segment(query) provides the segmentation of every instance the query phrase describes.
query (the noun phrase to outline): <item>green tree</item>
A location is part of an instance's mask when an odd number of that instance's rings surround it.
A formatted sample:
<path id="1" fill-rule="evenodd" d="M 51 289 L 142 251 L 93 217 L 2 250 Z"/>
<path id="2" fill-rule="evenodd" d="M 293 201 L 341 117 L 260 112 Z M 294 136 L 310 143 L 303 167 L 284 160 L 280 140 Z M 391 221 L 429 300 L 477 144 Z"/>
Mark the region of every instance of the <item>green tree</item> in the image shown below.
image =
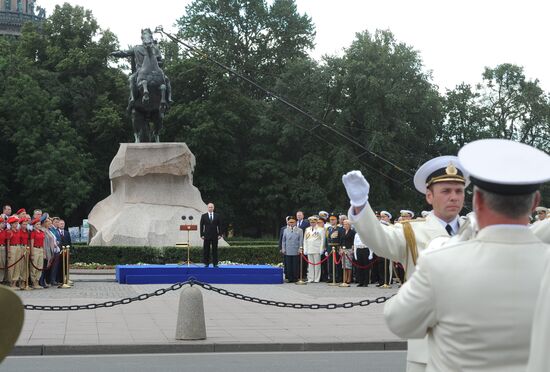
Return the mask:
<path id="1" fill-rule="evenodd" d="M 397 41 L 390 31 L 379 30 L 372 34 L 366 31 L 357 34 L 355 39 L 346 51 L 342 61 L 343 69 L 341 87 L 342 98 L 339 108 L 340 113 L 335 122 L 336 126 L 370 151 L 366 153 L 359 148 L 353 151 L 357 154 L 364 153 L 360 163 L 340 155 L 346 163 L 341 165 L 333 179 L 346 170 L 357 168 L 362 169 L 369 179 L 373 193 L 371 200 L 374 206 L 396 209 L 406 206 L 413 208 L 420 207 L 419 195 L 412 187 L 412 175 L 421 163 L 438 154 L 435 140 L 436 130 L 443 120 L 442 100 L 434 85 L 430 82 L 430 75 L 425 72 L 419 54 L 412 47 Z M 345 199 L 345 192 L 339 183 L 337 193 L 341 199 Z"/>
<path id="2" fill-rule="evenodd" d="M 482 105 L 481 99 L 481 95 L 478 91 L 474 91 L 470 85 L 463 83 L 448 91 L 447 92 L 444 103 L 444 110 L 446 115 L 446 119 L 441 131 L 438 135 L 440 141 L 450 154 L 456 154 L 461 147 L 474 140 L 491 136 L 488 120 L 490 114 L 488 108 Z"/>
<path id="3" fill-rule="evenodd" d="M 6 193 L 12 203 L 29 208 L 40 207 L 74 220 L 86 215 L 97 201 L 109 194 L 108 166 L 117 149 L 112 143 L 125 142 L 130 136 L 124 111 L 126 96 L 126 78 L 121 71 L 108 65 L 108 54 L 117 47 L 116 37 L 109 31 L 102 31 L 90 11 L 66 4 L 57 6 L 40 31 L 34 24 L 27 24 L 22 31 L 22 36 L 2 52 L 4 64 L 1 68 L 2 82 L 5 86 L 0 93 L 0 115 L 5 132 L 6 149 L 10 149 L 6 159 L 12 175 Z"/>
<path id="4" fill-rule="evenodd" d="M 483 80 L 479 87 L 483 100 L 483 104 L 489 112 L 489 126 L 493 137 L 511 139 L 533 145 L 550 152 L 550 103 L 547 94 L 541 89 L 537 80 L 532 81 L 526 80 L 522 67 L 511 64 L 502 64 L 492 68 L 486 68 L 483 74 Z"/>
<path id="5" fill-rule="evenodd" d="M 314 27 L 309 17 L 298 13 L 294 0 L 274 0 L 270 6 L 265 0 L 195 0 L 186 8 L 186 14 L 177 21 L 180 28 L 179 34 L 227 65 L 265 84 L 272 84 L 276 76 L 285 69 L 286 64 L 293 59 L 305 57 L 307 50 L 313 47 Z"/>

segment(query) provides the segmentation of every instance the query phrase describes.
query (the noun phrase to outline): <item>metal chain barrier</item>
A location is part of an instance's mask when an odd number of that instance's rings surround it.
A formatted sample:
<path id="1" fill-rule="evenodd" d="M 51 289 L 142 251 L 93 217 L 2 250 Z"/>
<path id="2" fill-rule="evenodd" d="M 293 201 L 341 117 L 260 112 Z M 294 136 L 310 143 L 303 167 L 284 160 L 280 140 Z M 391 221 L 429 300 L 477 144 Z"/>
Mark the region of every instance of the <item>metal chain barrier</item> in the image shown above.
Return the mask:
<path id="1" fill-rule="evenodd" d="M 370 269 L 375 264 L 379 261 L 380 257 L 378 257 L 375 259 L 370 263 L 366 265 L 361 265 L 356 262 L 353 260 L 351 260 L 352 265 L 360 269 Z"/>
<path id="2" fill-rule="evenodd" d="M 10 265 L 6 267 L 0 267 L 0 270 L 4 270 L 9 269 L 13 267 L 19 263 L 25 256 L 24 253 L 17 261 Z"/>
<path id="3" fill-rule="evenodd" d="M 193 283 L 193 280 L 183 282 L 177 283 L 169 287 L 160 289 L 150 293 L 142 294 L 138 296 L 125 298 L 117 301 L 109 301 L 97 304 L 77 305 L 52 306 L 48 305 L 24 305 L 25 310 L 54 311 L 66 311 L 89 310 L 101 308 L 110 308 L 119 305 L 123 305 L 138 301 L 143 301 L 153 297 L 160 296 L 172 291 L 180 290 L 184 285 Z"/>
<path id="4" fill-rule="evenodd" d="M 313 266 L 317 266 L 322 264 L 327 261 L 329 257 L 328 255 L 323 259 L 318 262 L 319 263 L 314 263 L 308 260 L 308 258 L 302 253 L 300 253 L 301 256 L 304 261 Z"/>
<path id="5" fill-rule="evenodd" d="M 346 309 L 361 306 L 361 307 L 373 304 L 381 304 L 385 302 L 395 295 L 395 294 L 388 297 L 382 296 L 372 299 L 367 299 L 355 302 L 336 303 L 324 304 L 313 304 L 291 303 L 280 301 L 269 300 L 245 295 L 229 291 L 222 288 L 218 288 L 206 283 L 201 282 L 191 278 L 190 280 L 178 283 L 166 288 L 159 289 L 153 292 L 139 295 L 140 296 L 126 298 L 115 301 L 109 301 L 96 304 L 55 306 L 43 305 L 24 305 L 25 310 L 54 311 L 66 311 L 91 310 L 101 308 L 109 308 L 119 305 L 123 305 L 138 301 L 143 301 L 153 297 L 160 296 L 172 291 L 180 290 L 185 284 L 201 286 L 205 290 L 212 291 L 221 295 L 226 296 L 240 300 L 268 306 L 273 306 L 282 308 L 305 309 L 317 310 L 318 309 L 325 309 L 330 310 L 342 308 Z"/>
<path id="6" fill-rule="evenodd" d="M 343 308 L 350 308 L 358 306 L 367 306 L 373 304 L 380 304 L 385 302 L 395 295 L 395 294 L 388 297 L 382 296 L 378 297 L 375 299 L 367 299 L 356 302 L 347 302 L 338 304 L 334 303 L 326 304 L 313 304 L 289 303 L 280 301 L 268 300 L 232 292 L 228 291 L 224 289 L 215 287 L 209 284 L 192 280 L 191 285 L 195 284 L 206 290 L 212 291 L 222 295 L 234 298 L 240 300 L 264 305 L 284 308 L 303 309 L 310 309 L 314 310 L 321 309 L 325 309 L 329 310 Z"/>

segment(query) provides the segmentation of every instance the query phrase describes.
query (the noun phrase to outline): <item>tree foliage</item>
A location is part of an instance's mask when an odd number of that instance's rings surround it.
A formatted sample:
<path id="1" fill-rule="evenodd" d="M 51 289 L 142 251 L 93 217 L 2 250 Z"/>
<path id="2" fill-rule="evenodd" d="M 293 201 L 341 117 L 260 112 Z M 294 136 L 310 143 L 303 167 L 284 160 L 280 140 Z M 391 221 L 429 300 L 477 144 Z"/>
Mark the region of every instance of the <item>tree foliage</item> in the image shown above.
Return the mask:
<path id="1" fill-rule="evenodd" d="M 0 180 L 2 189 L 9 196 L 3 200 L 19 207 L 33 208 L 42 207 L 54 214 L 59 214 L 75 219 L 86 214 L 94 203 L 108 191 L 109 185 L 104 173 L 116 150 L 112 142 L 124 141 L 129 136 L 123 128 L 123 105 L 126 96 L 124 75 L 118 70 L 108 66 L 107 56 L 116 46 L 116 38 L 110 31 L 102 31 L 90 11 L 66 4 L 57 6 L 40 31 L 34 24 L 26 24 L 21 37 L 18 41 L 1 40 L 2 55 L 0 105 L 0 113 L 3 136 L 4 161 L 9 177 Z"/>

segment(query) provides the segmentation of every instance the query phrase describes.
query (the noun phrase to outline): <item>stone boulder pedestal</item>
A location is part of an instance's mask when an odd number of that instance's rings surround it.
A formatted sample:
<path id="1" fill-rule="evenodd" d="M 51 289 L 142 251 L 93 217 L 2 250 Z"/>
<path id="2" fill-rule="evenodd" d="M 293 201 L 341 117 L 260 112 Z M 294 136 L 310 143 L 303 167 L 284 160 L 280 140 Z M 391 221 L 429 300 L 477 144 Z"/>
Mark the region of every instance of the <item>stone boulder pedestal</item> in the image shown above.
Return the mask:
<path id="1" fill-rule="evenodd" d="M 109 173 L 111 184 L 111 195 L 94 206 L 88 217 L 90 226 L 90 245 L 101 246 L 173 246 L 177 243 L 187 242 L 187 231 L 179 231 L 182 224 L 199 224 L 201 214 L 205 213 L 207 208 L 201 197 L 200 191 L 193 185 L 193 173 L 196 161 L 194 156 L 185 143 L 152 143 L 126 144 L 122 143 L 110 166 Z M 201 246 L 202 242 L 198 231 L 190 231 L 190 242 L 191 246 Z M 222 240 L 219 245 L 228 245 Z"/>

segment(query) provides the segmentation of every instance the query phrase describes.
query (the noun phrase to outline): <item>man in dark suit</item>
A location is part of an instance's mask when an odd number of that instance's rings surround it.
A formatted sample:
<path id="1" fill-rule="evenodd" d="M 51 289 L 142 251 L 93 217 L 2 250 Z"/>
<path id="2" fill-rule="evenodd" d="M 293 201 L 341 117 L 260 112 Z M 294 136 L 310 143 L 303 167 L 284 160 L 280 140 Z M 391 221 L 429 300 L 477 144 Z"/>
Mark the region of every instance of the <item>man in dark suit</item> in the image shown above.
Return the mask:
<path id="1" fill-rule="evenodd" d="M 310 226 L 309 220 L 305 219 L 304 218 L 304 213 L 301 211 L 297 211 L 296 214 L 296 218 L 297 218 L 296 222 L 296 226 L 304 231 L 305 231 L 306 228 Z"/>
<path id="2" fill-rule="evenodd" d="M 208 212 L 201 216 L 200 225 L 200 233 L 201 237 L 204 241 L 203 246 L 203 262 L 206 268 L 210 263 L 210 250 L 212 250 L 212 262 L 214 267 L 217 267 L 218 263 L 218 253 L 217 255 L 218 240 L 222 238 L 223 233 L 221 221 L 219 215 L 214 212 L 214 203 L 208 203 Z"/>
<path id="3" fill-rule="evenodd" d="M 64 247 L 65 246 L 71 246 L 72 244 L 71 238 L 68 230 L 65 229 L 65 221 L 61 218 L 58 223 L 58 227 L 57 230 L 60 237 L 60 248 Z M 63 282 L 63 270 L 59 270 L 57 276 L 57 281 L 61 283 Z"/>

